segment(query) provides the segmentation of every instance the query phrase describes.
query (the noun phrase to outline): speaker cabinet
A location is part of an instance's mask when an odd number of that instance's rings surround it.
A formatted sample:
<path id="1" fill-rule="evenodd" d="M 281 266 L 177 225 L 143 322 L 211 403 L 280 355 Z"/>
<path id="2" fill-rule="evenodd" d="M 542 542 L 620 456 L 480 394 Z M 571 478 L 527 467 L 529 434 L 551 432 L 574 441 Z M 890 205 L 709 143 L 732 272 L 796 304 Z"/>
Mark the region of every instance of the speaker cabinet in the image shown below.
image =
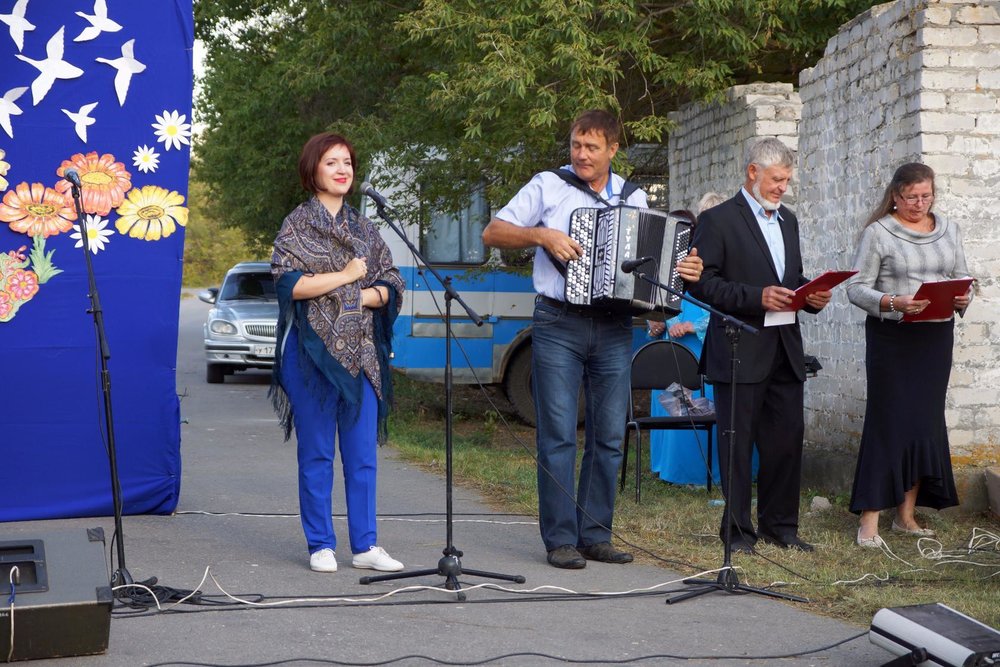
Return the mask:
<path id="1" fill-rule="evenodd" d="M 108 649 L 111 612 L 113 600 L 105 557 L 105 536 L 102 528 L 52 531 L 21 540 L 0 540 L 0 662 L 5 662 L 9 653 L 12 661 L 105 653 Z M 13 605 L 9 601 L 11 590 L 11 574 L 16 566 L 19 583 L 15 580 Z"/>

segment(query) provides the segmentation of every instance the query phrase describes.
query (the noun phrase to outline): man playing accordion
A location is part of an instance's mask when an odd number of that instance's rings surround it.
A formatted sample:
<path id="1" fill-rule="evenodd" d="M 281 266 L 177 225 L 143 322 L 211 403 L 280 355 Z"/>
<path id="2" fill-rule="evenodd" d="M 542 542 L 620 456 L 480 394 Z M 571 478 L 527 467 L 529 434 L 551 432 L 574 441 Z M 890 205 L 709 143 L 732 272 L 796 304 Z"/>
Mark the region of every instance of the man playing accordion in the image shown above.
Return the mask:
<path id="1" fill-rule="evenodd" d="M 633 561 L 632 555 L 611 546 L 611 529 L 630 385 L 630 360 L 632 348 L 632 318 L 627 310 L 598 306 L 565 303 L 565 264 L 581 258 L 581 245 L 568 235 L 571 213 L 581 207 L 625 205 L 646 208 L 647 194 L 612 171 L 611 162 L 619 147 L 620 127 L 617 117 L 604 110 L 588 110 L 579 115 L 570 128 L 570 164 L 557 171 L 539 172 L 501 209 L 482 233 L 485 245 L 506 249 L 537 248 L 533 264 L 533 284 L 537 292 L 532 331 L 532 378 L 537 421 L 536 435 L 540 531 L 550 562 L 555 567 L 577 569 L 585 567 L 587 559 L 620 564 Z M 582 381 L 586 403 L 586 436 L 578 486 L 575 482 L 578 400 Z M 702 265 L 695 249 L 676 266 L 685 281 L 698 281 Z"/>

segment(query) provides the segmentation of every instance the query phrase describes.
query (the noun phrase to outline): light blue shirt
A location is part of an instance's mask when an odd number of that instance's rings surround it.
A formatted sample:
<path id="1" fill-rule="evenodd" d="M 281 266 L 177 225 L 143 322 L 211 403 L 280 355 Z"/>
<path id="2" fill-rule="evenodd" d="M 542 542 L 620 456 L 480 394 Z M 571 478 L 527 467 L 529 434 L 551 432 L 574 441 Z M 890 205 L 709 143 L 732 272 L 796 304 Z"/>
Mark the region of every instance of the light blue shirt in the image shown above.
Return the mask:
<path id="1" fill-rule="evenodd" d="M 769 217 L 763 206 L 744 188 L 740 189 L 754 213 L 757 222 L 769 249 L 776 271 L 779 282 L 783 279 L 785 267 L 785 249 L 783 237 L 779 222 L 782 219 L 778 211 L 773 211 Z"/>
<path id="2" fill-rule="evenodd" d="M 521 227 L 533 227 L 543 224 L 547 227 L 568 233 L 571 213 L 578 208 L 603 208 L 604 205 L 588 194 L 566 183 L 558 176 L 550 172 L 542 172 L 537 174 L 496 214 L 496 218 Z M 536 292 L 554 299 L 565 300 L 565 280 L 546 255 L 542 247 L 537 247 L 533 263 L 533 284 Z M 612 172 L 606 188 L 599 194 L 612 205 L 618 204 L 625 180 Z M 636 207 L 648 208 L 646 193 L 639 189 L 628 197 L 625 204 Z M 573 171 L 569 164 L 562 168 Z"/>

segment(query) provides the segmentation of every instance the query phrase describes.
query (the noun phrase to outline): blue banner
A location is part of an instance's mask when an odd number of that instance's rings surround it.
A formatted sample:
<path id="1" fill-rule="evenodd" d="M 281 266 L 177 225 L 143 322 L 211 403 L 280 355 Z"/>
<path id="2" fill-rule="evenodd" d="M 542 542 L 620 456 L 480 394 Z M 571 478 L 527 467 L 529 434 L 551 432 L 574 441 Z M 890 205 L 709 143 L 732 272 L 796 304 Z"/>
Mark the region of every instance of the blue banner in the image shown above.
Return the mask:
<path id="1" fill-rule="evenodd" d="M 193 55 L 193 0 L 0 0 L 0 378 L 0 521 L 107 515 L 113 512 L 100 364 L 84 254 L 90 252 L 111 356 L 109 364 L 118 466 L 125 513 L 170 513 L 177 505 L 181 475 L 179 409 L 175 380 L 178 317 L 190 155 Z M 85 225 L 78 221 L 67 173 L 80 176 Z"/>

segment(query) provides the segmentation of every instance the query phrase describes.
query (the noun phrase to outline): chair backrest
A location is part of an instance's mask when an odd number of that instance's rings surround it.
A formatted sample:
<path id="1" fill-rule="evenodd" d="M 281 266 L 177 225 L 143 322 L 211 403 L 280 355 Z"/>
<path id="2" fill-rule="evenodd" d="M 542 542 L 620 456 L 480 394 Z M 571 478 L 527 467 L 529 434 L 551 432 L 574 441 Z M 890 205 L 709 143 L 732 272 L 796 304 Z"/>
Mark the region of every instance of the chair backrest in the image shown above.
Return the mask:
<path id="1" fill-rule="evenodd" d="M 646 344 L 636 351 L 631 362 L 631 389 L 639 390 L 664 389 L 675 381 L 692 390 L 702 389 L 702 380 L 698 367 L 698 360 L 690 349 L 680 343 L 670 340 L 656 340 Z"/>

